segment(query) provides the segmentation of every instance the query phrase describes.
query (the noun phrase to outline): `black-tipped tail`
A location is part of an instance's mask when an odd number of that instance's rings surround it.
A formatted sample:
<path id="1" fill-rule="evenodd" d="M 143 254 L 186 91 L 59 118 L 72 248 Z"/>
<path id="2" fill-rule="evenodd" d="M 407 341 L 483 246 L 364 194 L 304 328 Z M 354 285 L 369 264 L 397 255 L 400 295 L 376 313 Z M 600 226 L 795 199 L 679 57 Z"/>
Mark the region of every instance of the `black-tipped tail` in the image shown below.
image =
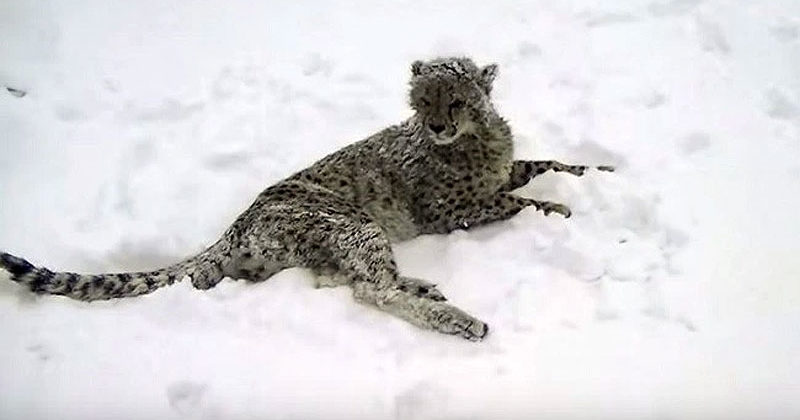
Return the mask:
<path id="1" fill-rule="evenodd" d="M 8 271 L 14 277 L 23 276 L 36 269 L 33 265 L 24 259 L 5 253 L 0 252 L 0 267 Z"/>
<path id="2" fill-rule="evenodd" d="M 207 252 L 170 267 L 150 272 L 138 272 L 90 275 L 65 272 L 54 272 L 42 267 L 37 267 L 24 259 L 0 251 L 0 268 L 9 272 L 12 280 L 25 286 L 35 293 L 63 295 L 74 299 L 87 301 L 129 297 L 146 294 L 180 280 L 188 274 L 195 274 L 200 266 L 209 264 Z M 220 272 L 219 279 L 223 278 Z"/>

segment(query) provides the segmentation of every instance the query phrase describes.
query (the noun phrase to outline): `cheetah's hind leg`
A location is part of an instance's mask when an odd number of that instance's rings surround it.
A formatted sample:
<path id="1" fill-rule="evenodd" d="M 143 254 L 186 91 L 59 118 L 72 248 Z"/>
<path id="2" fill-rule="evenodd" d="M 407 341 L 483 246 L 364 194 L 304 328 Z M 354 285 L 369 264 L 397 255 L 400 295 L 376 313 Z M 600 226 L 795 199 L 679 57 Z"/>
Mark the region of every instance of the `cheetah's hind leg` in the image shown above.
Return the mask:
<path id="1" fill-rule="evenodd" d="M 326 237 L 327 248 L 323 254 L 331 259 L 325 264 L 317 264 L 317 267 L 337 266 L 341 272 L 337 276 L 347 277 L 356 301 L 373 306 L 407 321 L 419 327 L 433 330 L 447 334 L 457 335 L 470 340 L 481 340 L 488 332 L 488 325 L 461 310 L 441 301 L 444 297 L 429 283 L 416 279 L 398 276 L 397 270 L 389 240 L 379 226 L 373 222 L 348 218 L 339 218 Z M 315 229 L 326 228 L 326 224 L 332 222 L 320 220 Z"/>
<path id="2" fill-rule="evenodd" d="M 457 335 L 472 341 L 479 341 L 487 336 L 489 329 L 488 325 L 458 308 L 443 302 L 421 297 L 411 293 L 397 289 L 385 289 L 374 283 L 362 282 L 352 284 L 355 299 L 360 302 L 374 305 L 382 310 L 405 320 L 416 326 L 426 329 L 431 329 L 444 334 Z"/>

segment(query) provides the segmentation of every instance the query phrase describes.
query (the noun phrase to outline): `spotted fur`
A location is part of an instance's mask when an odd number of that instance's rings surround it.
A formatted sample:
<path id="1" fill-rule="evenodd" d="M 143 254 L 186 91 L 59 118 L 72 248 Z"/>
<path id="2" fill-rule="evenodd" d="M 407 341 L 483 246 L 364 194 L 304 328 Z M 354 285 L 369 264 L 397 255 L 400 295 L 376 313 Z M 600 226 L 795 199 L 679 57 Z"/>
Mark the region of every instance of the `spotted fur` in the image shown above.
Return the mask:
<path id="1" fill-rule="evenodd" d="M 10 273 L 13 280 L 38 293 L 59 294 L 86 301 L 141 295 L 188 277 L 196 288 L 209 289 L 226 277 L 260 282 L 287 267 L 306 267 L 327 279 L 322 285 L 350 285 L 357 301 L 378 307 L 416 325 L 480 341 L 488 333 L 488 325 L 446 302 L 446 298 L 432 283 L 398 275 L 390 243 L 409 239 L 421 234 L 444 233 L 506 219 L 527 207 L 569 216 L 571 211 L 564 205 L 520 197 L 509 193 L 548 169 L 582 176 L 587 166 L 566 165 L 553 161 L 512 161 L 513 149 L 511 130 L 492 105 L 490 95 L 497 68 L 494 64 L 479 69 L 469 58 L 440 58 L 425 62 L 413 62 L 409 104 L 416 112 L 410 119 L 342 149 L 261 192 L 250 207 L 239 216 L 218 242 L 202 253 L 170 267 L 149 272 L 90 275 L 53 272 L 6 253 L 0 253 L 0 265 Z"/>

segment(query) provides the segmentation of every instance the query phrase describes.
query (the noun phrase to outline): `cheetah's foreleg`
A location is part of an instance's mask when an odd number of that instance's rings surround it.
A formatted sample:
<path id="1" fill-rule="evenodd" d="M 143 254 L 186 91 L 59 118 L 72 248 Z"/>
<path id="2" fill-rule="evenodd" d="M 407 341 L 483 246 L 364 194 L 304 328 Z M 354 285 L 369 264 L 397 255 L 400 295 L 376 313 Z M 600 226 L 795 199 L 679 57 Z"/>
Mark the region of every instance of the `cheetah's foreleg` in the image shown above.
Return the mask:
<path id="1" fill-rule="evenodd" d="M 565 217 L 571 217 L 571 210 L 566 206 L 562 204 L 532 199 L 501 192 L 487 198 L 459 203 L 452 208 L 439 213 L 439 218 L 434 221 L 428 230 L 432 232 L 449 232 L 455 230 L 468 228 L 508 219 L 528 207 L 532 207 L 542 211 L 547 215 L 557 213 Z"/>
<path id="2" fill-rule="evenodd" d="M 536 161 L 530 161 L 518 160 L 513 162 L 509 180 L 501 189 L 501 191 L 510 191 L 521 187 L 525 185 L 532 179 L 539 175 L 551 170 L 557 172 L 566 172 L 576 176 L 582 176 L 591 167 L 584 165 L 572 165 L 564 164 L 554 160 Z M 593 168 L 601 171 L 612 172 L 616 169 L 613 166 L 604 165 Z"/>

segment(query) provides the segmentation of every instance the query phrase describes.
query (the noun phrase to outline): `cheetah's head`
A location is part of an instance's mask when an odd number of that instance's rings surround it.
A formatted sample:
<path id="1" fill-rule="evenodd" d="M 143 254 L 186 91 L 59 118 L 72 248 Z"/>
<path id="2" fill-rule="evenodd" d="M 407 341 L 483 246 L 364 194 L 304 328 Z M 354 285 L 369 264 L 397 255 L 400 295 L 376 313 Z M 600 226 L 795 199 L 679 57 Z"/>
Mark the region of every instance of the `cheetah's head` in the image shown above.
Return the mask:
<path id="1" fill-rule="evenodd" d="M 429 61 L 415 61 L 411 67 L 412 74 L 410 96 L 410 105 L 415 110 L 431 139 L 437 144 L 449 144 L 478 125 L 483 124 L 487 114 L 493 110 L 490 100 L 492 83 L 497 73 L 497 65 L 491 64 L 482 68 L 477 67 L 469 58 L 451 57 L 453 58 L 439 58 Z"/>

